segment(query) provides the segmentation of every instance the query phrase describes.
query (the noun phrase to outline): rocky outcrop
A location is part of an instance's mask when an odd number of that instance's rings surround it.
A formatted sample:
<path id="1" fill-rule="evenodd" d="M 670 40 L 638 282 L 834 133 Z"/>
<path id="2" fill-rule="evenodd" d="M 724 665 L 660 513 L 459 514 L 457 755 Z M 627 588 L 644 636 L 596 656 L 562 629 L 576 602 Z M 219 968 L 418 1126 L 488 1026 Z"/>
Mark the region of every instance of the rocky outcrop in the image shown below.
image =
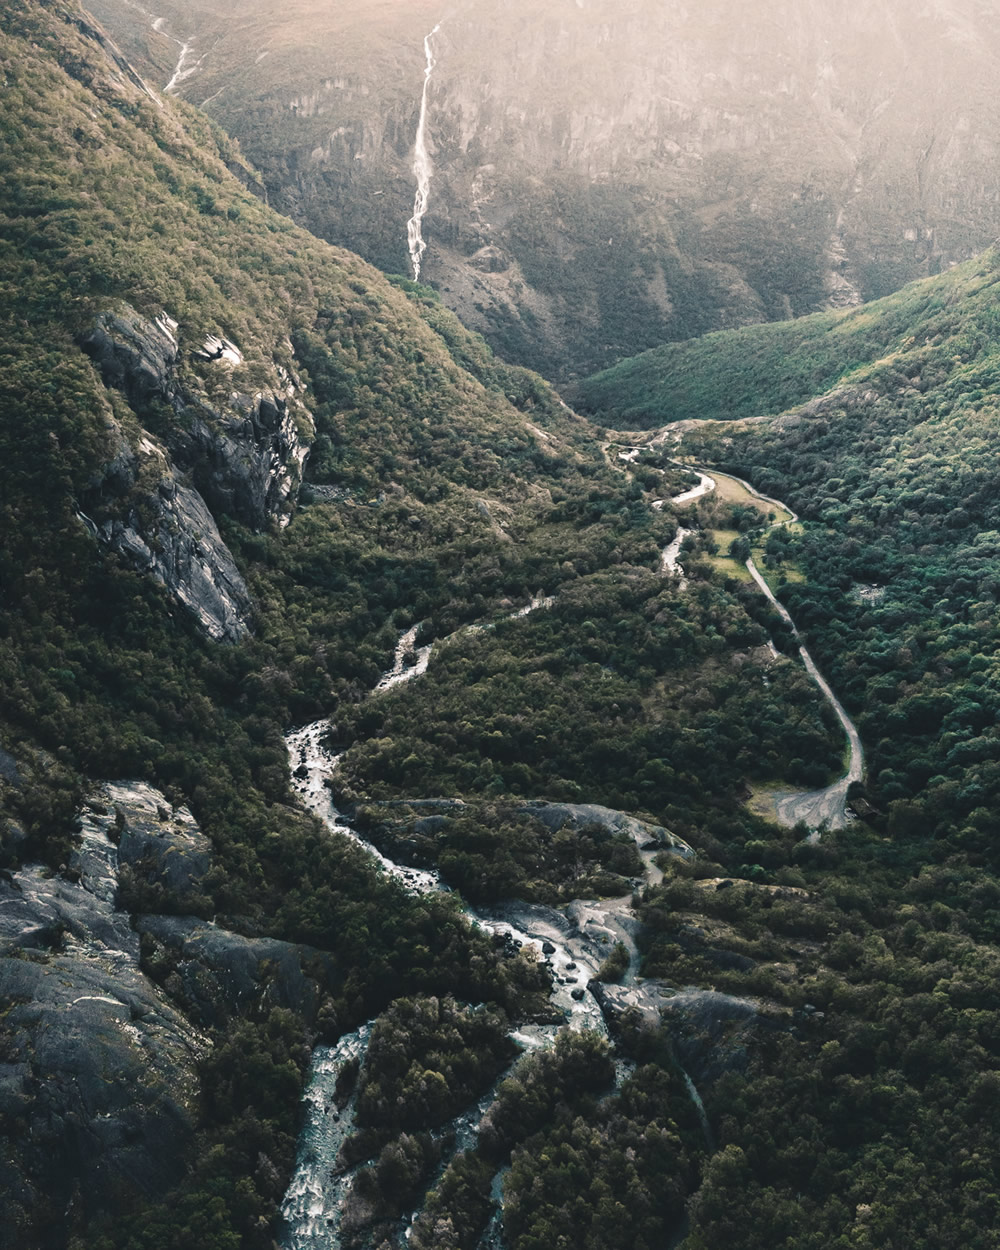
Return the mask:
<path id="1" fill-rule="evenodd" d="M 324 997 L 318 979 L 309 972 L 324 969 L 324 979 L 328 984 L 334 979 L 332 955 L 275 939 L 243 937 L 192 917 L 146 916 L 136 921 L 148 966 L 169 968 L 164 983 L 172 998 L 183 1004 L 186 1011 L 205 1026 L 219 1026 L 249 1010 L 277 1006 L 295 1010 L 309 1023 L 315 1023 Z"/>
<path id="2" fill-rule="evenodd" d="M 231 389 L 226 405 L 210 403 L 195 374 L 183 369 L 177 323 L 164 314 L 152 320 L 125 306 L 101 314 L 81 343 L 98 367 L 105 385 L 123 394 L 141 423 L 165 427 L 162 440 L 143 433 L 132 446 L 119 423 L 112 421 L 114 452 L 82 503 L 81 518 L 93 534 L 138 569 L 155 577 L 192 612 L 207 636 L 219 641 L 236 642 L 248 632 L 251 607 L 249 592 L 216 525 L 216 516 L 230 516 L 253 528 L 287 523 L 294 507 L 309 449 L 302 432 L 311 428 L 311 417 L 297 396 L 302 384 L 280 365 L 273 365 L 274 387 L 249 394 Z M 208 368 L 231 368 L 243 358 L 235 347 L 212 354 L 200 349 L 192 353 Z M 164 411 L 176 418 L 163 423 Z"/>
<path id="3" fill-rule="evenodd" d="M 124 500 L 101 499 L 100 504 L 118 503 L 119 515 L 93 522 L 97 536 L 137 570 L 154 576 L 193 614 L 206 635 L 216 641 L 237 642 L 248 633 L 251 601 L 248 589 L 205 501 L 197 491 L 181 482 L 174 468 L 148 440 L 144 440 L 150 455 L 159 455 L 163 462 L 155 484 L 155 492 L 132 491 Z M 100 510 L 88 504 L 100 516 Z"/>
<path id="4" fill-rule="evenodd" d="M 581 829 L 588 825 L 596 825 L 609 834 L 630 836 L 640 849 L 652 849 L 666 851 L 683 858 L 692 858 L 695 853 L 689 845 L 664 827 L 644 821 L 627 813 L 594 804 L 578 804 L 538 801 L 523 803 L 523 810 L 554 831 L 567 827 Z"/>
<path id="5" fill-rule="evenodd" d="M 175 396 L 174 369 L 178 359 L 177 323 L 163 314 L 153 322 L 130 308 L 124 307 L 117 311 L 101 313 L 94 326 L 81 340 L 83 347 L 99 367 L 104 383 L 123 392 L 135 408 L 144 409 L 152 399 L 159 397 L 171 403 Z"/>
<path id="6" fill-rule="evenodd" d="M 225 409 L 208 409 L 201 403 L 188 411 L 189 428 L 178 432 L 169 440 L 175 461 L 190 471 L 197 487 L 214 512 L 232 516 L 256 530 L 272 521 L 283 527 L 290 521 L 309 448 L 300 434 L 299 421 L 308 414 L 296 399 L 298 387 L 286 373 L 284 391 L 274 389 L 247 394 L 233 391 Z"/>
<path id="7" fill-rule="evenodd" d="M 679 1061 L 699 1088 L 710 1084 L 726 1072 L 741 1071 L 746 1067 L 754 1047 L 764 1036 L 792 1027 L 792 1012 L 788 1009 L 714 991 L 691 988 L 664 996 L 660 1003 L 661 1018 L 670 1033 Z"/>
<path id="8" fill-rule="evenodd" d="M 285 1006 L 324 1028 L 324 995 L 319 983 L 335 981 L 334 956 L 276 940 L 241 937 L 191 915 L 129 917 L 136 899 L 164 902 L 176 908 L 204 901 L 203 882 L 211 867 L 210 847 L 187 808 L 173 808 L 163 794 L 142 782 L 120 781 L 101 786 L 81 812 L 79 841 L 62 876 L 35 864 L 0 877 L 0 1185 L 6 1204 L 0 1227 L 0 1250 L 66 1244 L 67 1235 L 104 1211 L 126 1212 L 131 1201 L 164 1194 L 183 1177 L 197 1121 L 199 1088 L 197 1064 L 211 1046 L 199 1026 L 219 1026 L 257 1009 Z"/>
<path id="9" fill-rule="evenodd" d="M 115 814 L 107 801 L 115 796 L 127 811 L 146 808 L 151 791 L 119 785 L 100 795 L 82 819 L 81 841 L 63 877 L 35 865 L 0 878 L 0 1115 L 7 1147 L 0 1155 L 0 1190 L 7 1200 L 0 1245 L 64 1244 L 67 1232 L 112 1206 L 120 1212 L 140 1196 L 163 1194 L 181 1178 L 195 1120 L 198 1087 L 196 1064 L 208 1045 L 139 967 L 139 937 L 132 931 L 127 914 L 116 909 L 118 853 L 113 841 Z M 161 794 L 157 802 L 169 813 L 169 805 Z"/>
<path id="10" fill-rule="evenodd" d="M 153 321 L 126 307 L 102 313 L 81 343 L 99 366 L 105 384 L 124 392 L 141 422 L 154 400 L 169 408 L 178 418 L 163 435 L 166 448 L 175 464 L 190 475 L 213 512 L 235 517 L 253 528 L 286 523 L 293 509 L 309 448 L 304 432 L 311 429 L 312 417 L 300 399 L 301 382 L 280 364 L 271 363 L 272 385 L 249 393 L 229 388 L 226 402 L 210 401 L 196 374 L 182 368 L 178 325 L 163 313 Z M 242 364 L 242 353 L 226 339 L 211 334 L 190 351 L 190 357 L 218 370 Z M 217 351 L 205 350 L 208 344 L 219 344 Z"/>
<path id="11" fill-rule="evenodd" d="M 193 911 L 205 904 L 203 881 L 212 864 L 211 845 L 186 807 L 172 809 L 159 791 L 142 782 L 114 782 L 103 787 L 100 797 L 114 817 L 107 834 L 117 842 L 119 885 L 126 876 L 132 888 L 154 890 L 157 901 L 176 911 Z M 152 909 L 129 905 L 131 911 Z"/>

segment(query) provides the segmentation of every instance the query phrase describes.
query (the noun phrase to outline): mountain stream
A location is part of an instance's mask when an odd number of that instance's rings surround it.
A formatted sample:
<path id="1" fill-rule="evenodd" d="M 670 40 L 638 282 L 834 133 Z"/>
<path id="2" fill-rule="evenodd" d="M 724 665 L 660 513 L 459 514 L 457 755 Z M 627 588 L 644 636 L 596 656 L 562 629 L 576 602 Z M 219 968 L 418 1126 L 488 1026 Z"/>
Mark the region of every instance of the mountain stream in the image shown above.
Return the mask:
<path id="1" fill-rule="evenodd" d="M 629 952 L 629 966 L 621 986 L 612 988 L 619 1000 L 658 1020 L 660 1003 L 673 993 L 666 987 L 637 978 L 636 923 L 629 895 L 618 899 L 574 902 L 565 910 L 513 901 L 492 909 L 465 910 L 472 923 L 504 937 L 516 947 L 534 947 L 553 975 L 552 1005 L 560 1009 L 569 1028 L 607 1032 L 604 1016 L 590 986 L 613 943 L 621 941 Z M 371 1021 L 331 1046 L 316 1046 L 305 1096 L 306 1116 L 300 1139 L 295 1172 L 282 1205 L 282 1250 L 338 1250 L 342 1212 L 357 1169 L 341 1170 L 337 1161 L 342 1146 L 353 1131 L 354 1096 L 337 1098 L 337 1082 L 346 1062 L 363 1061 L 372 1026 Z M 294 789 L 301 802 L 334 832 L 346 835 L 364 847 L 390 875 L 418 894 L 446 890 L 438 873 L 395 863 L 359 834 L 334 804 L 327 782 L 342 757 L 325 746 L 331 724 L 325 718 L 290 732 L 286 738 Z M 851 757 L 846 776 L 829 788 L 808 794 L 787 794 L 778 799 L 779 818 L 788 825 L 802 820 L 835 828 L 846 822 L 845 802 L 848 784 L 862 775 L 863 755 L 858 732 L 802 645 L 799 653 L 809 673 L 836 712 L 850 741 Z M 382 676 L 369 697 L 376 697 L 427 672 L 432 650 L 430 645 L 418 648 L 419 624 L 404 632 L 398 640 L 391 669 Z M 489 1094 L 453 1123 L 458 1150 L 470 1147 L 491 1099 Z M 511 1035 L 525 1053 L 553 1044 L 559 1025 L 525 1025 Z M 661 556 L 661 572 L 679 577 L 682 590 L 686 584 L 679 562 L 681 544 L 689 531 L 681 527 Z M 715 1147 L 702 1100 L 688 1073 L 680 1070 L 710 1151 Z M 699 469 L 699 484 L 671 500 L 675 504 L 689 504 L 718 486 L 713 476 Z M 799 638 L 794 622 L 774 596 L 751 558 L 746 562 L 750 574 Z M 480 1250 L 502 1245 L 500 1208 L 480 1241 Z M 554 600 L 539 595 L 510 615 L 517 618 L 550 606 Z M 642 851 L 649 882 L 663 876 L 653 863 L 655 853 Z M 502 1171 L 495 1180 L 494 1197 L 502 1204 Z M 428 37 L 425 88 L 433 63 Z M 790 510 L 741 483 L 756 497 Z M 418 273 L 422 243 L 418 243 L 413 265 Z"/>

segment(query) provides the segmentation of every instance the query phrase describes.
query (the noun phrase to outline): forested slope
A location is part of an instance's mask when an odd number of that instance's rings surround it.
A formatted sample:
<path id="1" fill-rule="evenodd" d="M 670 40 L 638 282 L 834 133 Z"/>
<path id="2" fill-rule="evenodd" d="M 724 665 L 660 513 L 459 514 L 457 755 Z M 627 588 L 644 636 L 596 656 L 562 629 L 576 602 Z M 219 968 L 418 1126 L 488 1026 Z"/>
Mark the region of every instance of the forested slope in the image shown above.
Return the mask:
<path id="1" fill-rule="evenodd" d="M 976 261 L 858 310 L 718 335 L 648 353 L 582 384 L 579 395 L 592 413 L 610 424 L 651 425 L 683 420 L 676 454 L 737 472 L 799 511 L 804 525 L 772 530 L 764 542 L 764 564 L 825 674 L 855 718 L 866 747 L 868 772 L 854 805 L 866 817 L 841 834 L 822 838 L 822 883 L 807 873 L 811 895 L 762 910 L 760 896 L 712 895 L 676 879 L 645 914 L 653 937 L 648 970 L 719 981 L 680 918 L 690 908 L 710 934 L 705 912 L 756 942 L 779 938 L 783 950 L 770 975 L 784 980 L 795 967 L 803 1029 L 825 1040 L 806 1064 L 804 1051 L 781 1042 L 762 1071 L 727 1086 L 722 1153 L 713 1159 L 694 1207 L 694 1245 L 992 1245 L 996 1234 L 995 1186 L 984 1179 L 973 1195 L 964 1180 L 997 1145 L 975 1099 L 989 1101 L 1000 1053 L 993 1030 L 1000 891 L 997 833 L 1000 548 L 995 483 L 1000 472 L 1000 347 L 996 307 L 1000 260 L 993 250 Z M 744 975 L 725 976 L 730 986 L 747 985 Z M 758 959 L 765 946 L 738 948 Z"/>
<path id="2" fill-rule="evenodd" d="M 679 344 L 667 344 L 627 360 L 576 385 L 572 395 L 581 410 L 598 414 L 609 423 L 641 428 L 686 419 L 737 419 L 785 411 L 842 383 L 890 385 L 902 378 L 919 378 L 920 390 L 944 388 L 944 394 L 973 392 L 989 378 L 996 334 L 996 285 L 1000 277 L 995 250 L 938 277 L 913 284 L 892 295 L 855 309 L 817 314 L 795 320 L 708 335 Z"/>
<path id="3" fill-rule="evenodd" d="M 74 2 L 13 0 L 4 11 L 0 135 L 0 516 L 0 797 L 2 812 L 4 1245 L 269 1246 L 294 1157 L 301 1087 L 313 1041 L 334 1038 L 404 994 L 490 1004 L 512 1021 L 551 1017 L 544 968 L 468 925 L 454 896 L 413 896 L 292 803 L 283 731 L 306 718 L 330 715 L 350 746 L 353 797 L 441 792 L 487 804 L 454 869 L 495 896 L 520 887 L 546 898 L 552 883 L 537 870 L 549 832 L 487 807 L 503 797 L 576 797 L 636 807 L 704 839 L 743 840 L 766 829 L 741 803 L 746 777 L 828 776 L 837 768 L 838 734 L 805 676 L 763 648 L 777 618 L 746 587 L 694 575 L 686 592 L 660 574 L 660 551 L 677 529 L 671 509 L 650 509 L 651 486 L 609 464 L 590 432 L 535 375 L 500 364 L 426 290 L 389 282 L 354 256 L 320 243 L 253 197 L 240 151 L 197 113 L 151 92 Z M 363 706 L 405 628 L 420 622 L 426 639 L 505 619 L 540 590 L 556 599 L 552 611 L 458 638 L 402 720 L 391 697 Z M 626 892 L 635 859 L 583 832 L 561 835 L 559 886 Z M 592 1085 L 552 1084 L 534 1128 L 590 1104 L 607 1071 L 599 1046 Z M 667 1134 L 680 1080 L 662 1047 L 646 1084 Z M 103 1073 L 146 1070 L 143 1096 L 123 1106 Z M 629 750 L 602 758 L 602 732 L 629 723 Z M 431 1181 L 437 1156 L 427 1151 L 409 1180 L 418 1197 Z M 629 1140 L 640 1088 L 606 1131 Z M 678 1145 L 681 1190 L 697 1179 Z M 504 853 L 474 863 L 483 835 Z M 476 651 L 495 632 L 496 652 Z"/>
<path id="4" fill-rule="evenodd" d="M 995 853 L 997 520 L 991 257 L 868 310 L 684 346 L 691 397 L 732 393 L 748 340 L 758 344 L 763 400 L 745 385 L 738 416 L 805 403 L 777 420 L 696 430 L 690 454 L 730 465 L 798 508 L 806 526 L 762 528 L 762 512 L 714 494 L 680 511 L 668 499 L 685 488 L 662 446 L 623 462 L 534 375 L 499 364 L 424 288 L 390 283 L 350 254 L 319 243 L 255 199 L 240 151 L 195 112 L 150 92 L 73 2 L 13 0 L 4 11 L 0 108 L 0 511 L 0 803 L 1 1245 L 143 1250 L 271 1246 L 293 1164 L 309 1050 L 377 1017 L 368 1058 L 345 1073 L 337 1110 L 358 1083 L 347 1246 L 400 1245 L 414 1210 L 412 1245 L 472 1250 L 495 1211 L 490 1187 L 509 1161 L 501 1236 L 516 1250 L 575 1240 L 596 1250 L 662 1245 L 688 1220 L 689 1247 L 981 1247 L 995 1240 L 999 886 Z M 638 985 L 614 946 L 600 972 L 613 1041 L 565 1033 L 492 1089 L 519 1032 L 558 1019 L 546 965 L 468 923 L 463 900 L 549 904 L 602 893 L 619 899 L 659 1009 L 630 1009 Z M 871 763 L 862 819 L 817 841 L 770 823 L 748 802 L 775 785 L 819 786 L 839 773 L 842 735 L 794 656 L 788 630 L 720 547 L 722 541 L 764 546 L 771 576 L 862 730 Z M 284 731 L 327 715 L 342 759 L 336 790 L 375 837 L 437 869 L 457 893 L 413 894 L 292 802 Z M 665 881 L 641 893 L 635 842 L 594 821 L 595 803 L 644 817 Z M 369 698 L 405 629 L 436 648 L 420 679 Z M 474 1149 L 458 1149 L 454 1111 L 465 1098 L 488 1100 Z M 680 579 L 660 567 L 680 521 L 688 530 Z M 550 828 L 546 799 L 592 817 Z M 709 1132 L 700 1123 L 681 1070 L 703 1091 Z M 690 842 L 695 856 L 664 855 L 669 832 Z"/>

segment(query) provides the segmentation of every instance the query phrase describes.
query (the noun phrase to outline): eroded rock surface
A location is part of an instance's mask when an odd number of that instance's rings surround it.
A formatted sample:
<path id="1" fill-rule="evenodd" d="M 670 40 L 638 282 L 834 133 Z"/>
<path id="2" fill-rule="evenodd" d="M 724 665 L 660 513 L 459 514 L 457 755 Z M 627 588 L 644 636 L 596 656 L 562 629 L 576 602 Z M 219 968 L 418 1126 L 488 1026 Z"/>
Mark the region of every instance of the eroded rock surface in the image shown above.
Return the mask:
<path id="1" fill-rule="evenodd" d="M 791 1027 L 791 1012 L 776 1005 L 708 990 L 690 988 L 663 997 L 660 1006 L 661 1018 L 669 1028 L 679 1060 L 699 1088 L 709 1085 L 727 1071 L 742 1071 L 749 1060 L 752 1048 L 763 1034 Z"/>
<path id="2" fill-rule="evenodd" d="M 136 925 L 148 951 L 150 943 L 155 943 L 156 954 L 149 957 L 168 961 L 173 966 L 165 984 L 173 997 L 184 1004 L 186 1010 L 204 1025 L 220 1025 L 252 1008 L 265 1009 L 276 1006 L 293 1009 L 313 1024 L 323 999 L 318 981 L 308 973 L 311 966 L 322 964 L 332 978 L 333 957 L 327 953 L 274 939 L 245 937 L 190 916 L 155 916 L 139 917 Z"/>
<path id="3" fill-rule="evenodd" d="M 0 1113 L 7 1147 L 0 1155 L 0 1189 L 9 1198 L 0 1245 L 34 1245 L 47 1228 L 57 1240 L 78 1218 L 84 1222 L 111 1203 L 121 1211 L 137 1196 L 163 1193 L 180 1179 L 194 1124 L 198 1086 L 196 1064 L 208 1044 L 139 967 L 139 940 L 125 913 L 117 909 L 118 851 L 113 841 L 116 813 L 107 802 L 112 790 L 127 811 L 145 810 L 150 788 L 122 786 L 109 787 L 83 816 L 81 841 L 63 877 L 39 866 L 27 866 L 0 881 Z"/>
<path id="4" fill-rule="evenodd" d="M 643 821 L 627 813 L 594 804 L 555 803 L 539 801 L 526 803 L 524 809 L 551 829 L 556 830 L 568 826 L 578 829 L 590 824 L 596 824 L 612 834 L 624 834 L 632 838 L 640 849 L 654 848 L 672 852 L 684 858 L 693 857 L 694 851 L 688 844 L 664 827 Z"/>
<path id="5" fill-rule="evenodd" d="M 281 365 L 271 364 L 272 386 L 247 393 L 231 387 L 233 368 L 243 360 L 236 350 L 213 357 L 200 348 L 188 354 L 207 368 L 226 370 L 226 402 L 208 396 L 195 373 L 185 368 L 177 324 L 165 314 L 150 320 L 128 306 L 101 314 L 81 343 L 100 370 L 104 385 L 124 395 L 141 426 L 162 427 L 164 413 L 171 413 L 162 441 L 143 430 L 139 437 L 127 436 L 120 421 L 111 420 L 112 456 L 87 495 L 81 518 L 91 531 L 137 569 L 155 577 L 192 612 L 209 638 L 237 642 L 250 628 L 251 596 L 216 525 L 216 516 L 230 516 L 253 528 L 287 524 L 296 501 L 309 446 L 305 433 L 312 430 L 311 416 L 299 398 L 302 383 Z"/>

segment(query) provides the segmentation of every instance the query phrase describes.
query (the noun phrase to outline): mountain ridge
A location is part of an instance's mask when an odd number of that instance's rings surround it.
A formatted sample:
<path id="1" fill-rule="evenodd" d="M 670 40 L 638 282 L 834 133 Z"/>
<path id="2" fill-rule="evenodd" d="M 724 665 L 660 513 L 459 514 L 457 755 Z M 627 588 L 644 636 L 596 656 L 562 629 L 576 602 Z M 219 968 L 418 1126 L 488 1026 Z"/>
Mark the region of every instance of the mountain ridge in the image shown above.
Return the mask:
<path id="1" fill-rule="evenodd" d="M 349 245 L 389 272 L 409 272 L 405 224 L 413 205 L 412 153 L 424 64 L 422 38 L 435 27 L 435 68 L 430 80 L 428 126 L 434 170 L 424 233 L 429 245 L 423 276 L 502 354 L 562 382 L 661 342 L 871 299 L 977 253 L 998 233 L 992 139 L 998 118 L 991 88 L 999 55 L 988 10 L 975 3 L 849 5 L 834 15 L 826 5 L 770 0 L 748 12 L 726 0 L 716 0 L 698 16 L 649 4 L 561 3 L 544 8 L 490 0 L 459 6 L 324 10 L 303 0 L 276 13 L 260 2 L 236 23 L 201 0 L 173 0 L 167 28 L 193 43 L 188 75 L 175 87 L 241 138 L 275 203 L 322 236 Z M 96 9 L 137 56 L 164 38 L 125 0 L 95 0 Z"/>

